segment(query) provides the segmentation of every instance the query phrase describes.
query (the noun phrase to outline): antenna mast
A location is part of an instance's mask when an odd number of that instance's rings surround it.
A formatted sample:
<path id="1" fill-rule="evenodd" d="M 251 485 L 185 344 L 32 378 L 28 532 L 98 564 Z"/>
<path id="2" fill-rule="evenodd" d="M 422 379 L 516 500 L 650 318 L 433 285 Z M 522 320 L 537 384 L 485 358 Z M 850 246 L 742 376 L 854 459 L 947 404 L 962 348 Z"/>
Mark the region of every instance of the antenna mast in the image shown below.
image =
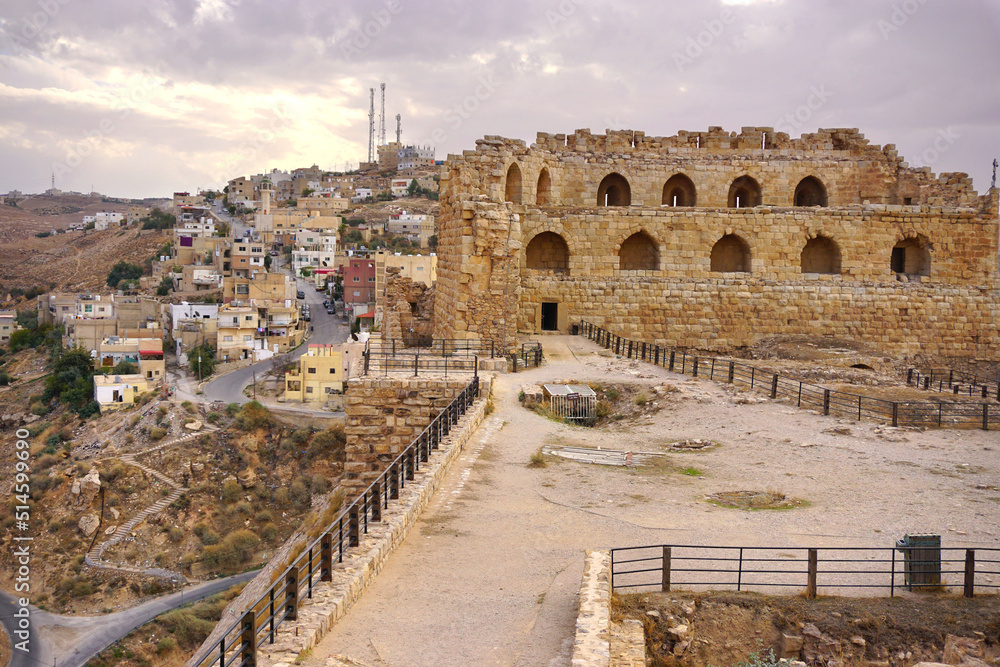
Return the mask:
<path id="1" fill-rule="evenodd" d="M 396 120 L 396 142 L 397 144 L 401 143 L 401 115 L 397 114 L 395 118 Z"/>
<path id="2" fill-rule="evenodd" d="M 374 162 L 374 140 L 375 136 L 374 115 L 374 101 L 375 89 L 370 87 L 369 129 L 368 144 L 368 163 Z"/>
<path id="3" fill-rule="evenodd" d="M 379 122 L 379 145 L 385 145 L 386 141 L 385 107 L 385 91 L 386 83 L 380 83 L 381 97 L 381 102 Z"/>

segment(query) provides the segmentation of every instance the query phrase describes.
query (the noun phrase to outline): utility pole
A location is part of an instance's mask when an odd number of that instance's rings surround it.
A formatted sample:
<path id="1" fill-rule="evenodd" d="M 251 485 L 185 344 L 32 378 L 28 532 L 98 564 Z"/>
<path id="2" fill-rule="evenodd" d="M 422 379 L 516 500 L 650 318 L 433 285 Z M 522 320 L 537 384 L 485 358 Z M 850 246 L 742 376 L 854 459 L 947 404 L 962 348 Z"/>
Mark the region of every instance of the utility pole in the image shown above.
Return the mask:
<path id="1" fill-rule="evenodd" d="M 255 401 L 257 398 L 256 375 L 256 373 L 254 369 L 253 374 L 253 382 L 254 390 L 253 392 Z"/>

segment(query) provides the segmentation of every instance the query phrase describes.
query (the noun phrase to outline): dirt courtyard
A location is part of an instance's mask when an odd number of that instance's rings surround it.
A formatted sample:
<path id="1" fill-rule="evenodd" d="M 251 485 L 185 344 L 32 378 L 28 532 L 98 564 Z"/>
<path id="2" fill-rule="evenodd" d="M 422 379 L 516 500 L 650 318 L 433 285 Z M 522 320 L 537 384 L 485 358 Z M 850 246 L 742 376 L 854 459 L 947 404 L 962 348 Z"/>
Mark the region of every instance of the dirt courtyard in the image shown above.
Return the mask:
<path id="1" fill-rule="evenodd" d="M 497 377 L 494 388 L 495 409 L 458 458 L 426 512 L 362 598 L 311 653 L 304 664 L 320 667 L 332 656 L 344 656 L 365 665 L 569 665 L 584 550 L 662 543 L 681 544 L 890 547 L 906 533 L 939 533 L 945 547 L 1000 547 L 1000 483 L 996 452 L 1000 450 L 1000 433 L 975 430 L 915 431 L 825 417 L 713 383 L 675 374 L 648 364 L 616 358 L 583 337 L 543 337 L 547 363 L 538 369 Z M 521 406 L 517 396 L 525 385 L 563 381 L 636 385 L 646 403 L 640 416 L 591 429 L 550 420 Z M 612 467 L 546 456 L 545 466 L 528 467 L 541 448 L 576 447 L 658 454 L 681 440 L 708 440 L 718 445 L 694 451 L 672 451 L 656 465 Z M 747 490 L 776 492 L 805 501 L 789 509 L 746 511 L 711 504 L 706 495 Z"/>

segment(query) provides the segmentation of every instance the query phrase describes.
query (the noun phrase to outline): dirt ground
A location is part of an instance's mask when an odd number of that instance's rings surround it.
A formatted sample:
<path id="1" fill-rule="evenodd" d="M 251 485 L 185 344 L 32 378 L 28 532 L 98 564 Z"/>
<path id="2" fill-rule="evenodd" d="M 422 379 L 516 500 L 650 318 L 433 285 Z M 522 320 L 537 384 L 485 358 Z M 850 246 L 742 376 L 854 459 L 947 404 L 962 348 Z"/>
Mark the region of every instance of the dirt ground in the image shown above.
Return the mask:
<path id="1" fill-rule="evenodd" d="M 1000 432 L 898 429 L 825 417 L 752 394 L 616 357 L 581 337 L 542 337 L 547 363 L 540 368 L 497 377 L 494 393 L 496 409 L 454 465 L 428 509 L 360 601 L 314 650 L 306 665 L 321 667 L 330 655 L 345 655 L 365 665 L 569 665 L 585 550 L 654 544 L 889 547 L 907 533 L 938 533 L 945 547 L 1000 547 L 1000 476 L 996 461 Z M 561 423 L 524 408 L 517 399 L 523 387 L 563 380 L 643 387 L 647 398 L 643 413 L 592 429 Z M 628 467 L 599 465 L 544 456 L 543 467 L 528 466 L 545 446 L 667 455 L 670 464 Z M 778 511 L 747 511 L 713 505 L 705 499 L 714 492 L 770 490 L 804 501 L 799 507 Z M 686 452 L 672 445 L 682 441 L 709 441 L 718 445 Z M 994 575 L 981 581 L 1000 585 Z"/>
<path id="2" fill-rule="evenodd" d="M 965 637 L 982 644 L 979 659 L 995 662 L 1000 646 L 1000 603 L 994 595 L 969 599 L 963 597 L 918 595 L 890 598 L 855 598 L 829 597 L 809 600 L 799 596 L 771 596 L 748 593 L 655 593 L 617 596 L 614 603 L 613 619 L 641 618 L 645 629 L 647 652 L 653 665 L 693 667 L 736 664 L 752 653 L 784 657 L 782 635 L 804 639 L 805 646 L 790 657 L 816 664 L 818 658 L 850 664 L 910 664 L 921 661 L 941 662 L 948 634 Z M 670 631 L 680 625 L 686 626 L 684 633 Z"/>

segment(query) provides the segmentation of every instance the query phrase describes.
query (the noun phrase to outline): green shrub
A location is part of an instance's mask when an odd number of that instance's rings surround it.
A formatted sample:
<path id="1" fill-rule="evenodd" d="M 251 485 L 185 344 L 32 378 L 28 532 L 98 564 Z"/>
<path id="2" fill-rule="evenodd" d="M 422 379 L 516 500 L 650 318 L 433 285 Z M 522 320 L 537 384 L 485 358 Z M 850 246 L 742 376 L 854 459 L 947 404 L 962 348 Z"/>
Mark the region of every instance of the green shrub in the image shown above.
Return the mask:
<path id="1" fill-rule="evenodd" d="M 230 403 L 226 406 L 225 410 L 228 416 L 233 417 L 240 411 L 241 407 L 240 403 Z"/>
<path id="2" fill-rule="evenodd" d="M 202 542 L 206 547 L 209 546 L 217 545 L 221 540 L 218 534 L 210 529 L 203 532 L 199 537 Z"/>
<path id="3" fill-rule="evenodd" d="M 306 459 L 311 460 L 318 458 L 343 462 L 346 458 L 346 436 L 342 426 L 335 426 L 313 435 L 306 452 Z"/>
<path id="4" fill-rule="evenodd" d="M 278 535 L 278 529 L 276 525 L 272 522 L 264 523 L 261 529 L 261 534 L 264 540 L 268 541 L 272 541 L 276 539 Z"/>
<path id="5" fill-rule="evenodd" d="M 259 428 L 272 427 L 276 424 L 276 422 L 269 410 L 257 401 L 250 401 L 241 407 L 239 412 L 235 415 L 233 425 L 241 430 L 248 431 Z"/>
<path id="6" fill-rule="evenodd" d="M 216 622 L 198 618 L 190 609 L 178 609 L 168 613 L 161 617 L 160 621 L 176 640 L 185 646 L 193 647 L 204 641 L 215 627 Z"/>
<path id="7" fill-rule="evenodd" d="M 156 648 L 156 653 L 161 655 L 171 651 L 177 646 L 176 640 L 172 637 L 163 637 L 158 642 Z"/>
<path id="8" fill-rule="evenodd" d="M 152 440 L 157 441 L 161 439 L 167 435 L 167 429 L 160 427 L 155 427 L 150 430 L 149 436 Z"/>
<path id="9" fill-rule="evenodd" d="M 206 417 L 206 421 L 210 424 L 216 424 L 222 419 L 222 415 L 218 412 L 213 411 L 208 413 Z"/>
<path id="10" fill-rule="evenodd" d="M 185 531 L 178 527 L 171 527 L 168 532 L 168 536 L 171 542 L 178 543 L 183 539 L 185 535 Z"/>
<path id="11" fill-rule="evenodd" d="M 43 416 L 47 415 L 51 411 L 48 405 L 41 401 L 37 401 L 30 404 L 30 411 L 34 414 L 39 416 Z"/>
<path id="12" fill-rule="evenodd" d="M 242 488 L 236 480 L 230 479 L 224 482 L 222 486 L 222 499 L 227 505 L 238 501 L 241 495 Z"/>

